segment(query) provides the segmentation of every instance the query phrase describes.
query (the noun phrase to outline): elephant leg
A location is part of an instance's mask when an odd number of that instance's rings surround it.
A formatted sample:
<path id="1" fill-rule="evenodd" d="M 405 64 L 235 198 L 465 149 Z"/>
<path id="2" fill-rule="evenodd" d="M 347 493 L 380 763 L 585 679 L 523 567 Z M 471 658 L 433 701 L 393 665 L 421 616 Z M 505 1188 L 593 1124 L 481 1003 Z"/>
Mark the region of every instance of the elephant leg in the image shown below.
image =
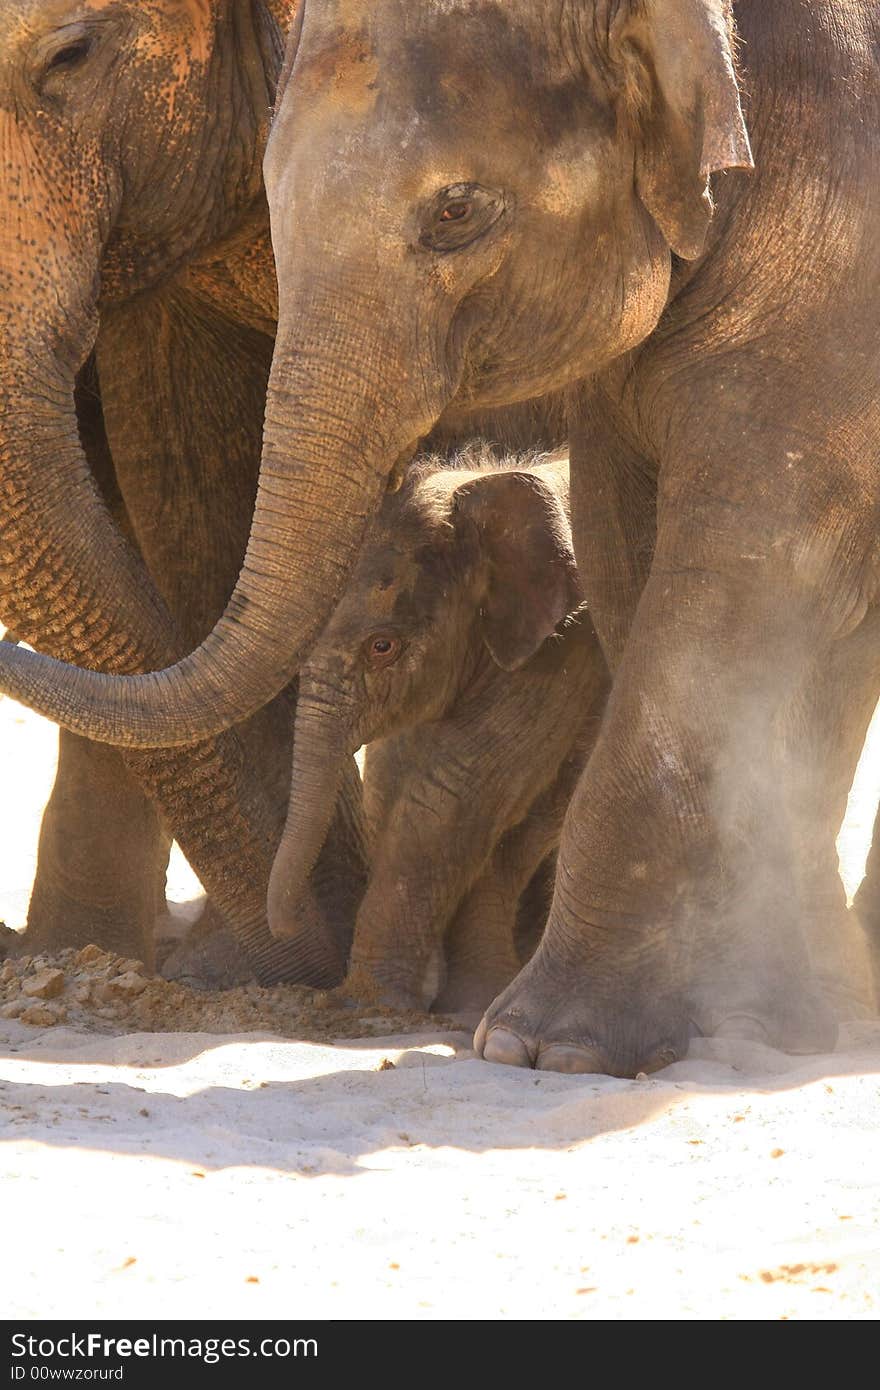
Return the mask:
<path id="1" fill-rule="evenodd" d="M 517 941 L 517 919 L 519 903 L 541 866 L 556 850 L 565 813 L 584 761 L 580 755 L 566 759 L 555 781 L 537 799 L 524 820 L 503 836 L 491 859 L 457 911 L 446 937 L 446 980 L 434 1005 L 434 1011 L 456 1015 L 473 1027 L 493 998 L 510 983 L 522 964 Z"/>
<path id="2" fill-rule="evenodd" d="M 61 730 L 57 777 L 42 822 L 37 870 L 22 947 L 28 951 L 55 950 L 94 942 L 120 954 L 141 959 L 152 968 L 154 924 L 164 907 L 165 873 L 171 841 L 161 828 L 155 809 L 117 751 Z"/>
<path id="3" fill-rule="evenodd" d="M 26 929 L 19 950 L 59 950 L 92 942 L 152 965 L 154 922 L 164 909 L 165 876 L 171 839 L 161 829 L 155 809 L 117 751 L 61 730 L 56 780 L 41 823 L 38 858 Z M 94 363 L 91 357 L 78 376 L 75 395 L 79 435 L 90 469 L 115 523 L 130 538 L 132 532 L 117 483 L 104 427 Z"/>
<path id="4" fill-rule="evenodd" d="M 798 435 L 802 384 L 783 363 L 770 383 L 746 355 L 737 359 L 739 391 L 757 402 L 773 400 L 772 419 L 757 406 L 727 419 L 726 377 L 691 394 L 684 432 L 654 403 L 669 462 L 655 495 L 656 541 L 633 617 L 616 604 L 615 578 L 630 568 L 617 549 L 627 545 L 626 530 L 611 533 L 590 514 L 589 495 L 596 495 L 596 460 L 587 431 L 574 430 L 572 448 L 576 551 L 594 622 L 614 668 L 614 686 L 594 752 L 572 800 L 563 830 L 553 904 L 539 951 L 484 1017 L 476 1038 L 476 1049 L 489 1060 L 539 1068 L 629 1074 L 662 1066 L 685 1053 L 690 1033 L 748 1035 L 791 1052 L 822 1051 L 834 1044 L 837 1024 L 814 975 L 800 903 L 778 720 L 818 662 L 826 660 L 858 605 L 865 558 L 855 542 L 838 574 L 828 557 L 845 554 L 839 530 L 852 484 L 849 458 L 818 440 L 812 472 L 793 488 L 786 441 Z M 753 504 L 744 479 L 760 478 L 760 501 Z"/>
<path id="5" fill-rule="evenodd" d="M 496 799 L 487 799 L 478 770 L 463 754 L 460 732 L 451 723 L 408 730 L 368 746 L 364 778 L 364 798 L 369 837 L 369 881 L 358 911 L 345 990 L 358 1000 L 427 1010 L 437 998 L 447 976 L 443 942 L 449 928 L 461 945 L 463 971 L 465 953 L 475 963 L 474 943 L 484 939 L 486 967 L 493 952 L 490 939 L 498 944 L 504 972 L 510 962 L 510 947 L 504 945 L 505 935 L 512 936 L 506 899 L 508 888 L 502 872 L 493 872 L 492 855 L 505 825 L 519 818 L 504 805 L 516 776 L 507 777 L 500 745 L 486 757 L 496 775 L 492 782 Z M 481 916 L 485 911 L 487 924 L 484 938 Z M 468 894 L 476 888 L 473 901 L 467 906 Z M 474 744 L 484 741 L 477 729 Z"/>
<path id="6" fill-rule="evenodd" d="M 351 950 L 357 913 L 369 880 L 367 837 L 362 781 L 353 757 L 346 761 L 334 817 L 311 878 L 311 889 L 323 919 L 327 925 L 335 954 L 341 962 L 347 964 Z"/>
<path id="7" fill-rule="evenodd" d="M 872 845 L 867 864 L 865 877 L 855 900 L 854 909 L 866 932 L 872 957 L 875 988 L 878 998 L 880 998 L 880 808 L 874 824 Z"/>
<path id="8" fill-rule="evenodd" d="M 372 858 L 370 880 L 356 920 L 349 968 L 344 987 L 347 994 L 362 1003 L 379 1003 L 398 1008 L 429 1009 L 437 997 L 445 976 L 443 941 L 447 928 L 465 893 L 481 872 L 491 852 L 488 834 L 468 834 L 448 803 L 431 818 L 430 830 L 411 834 L 408 829 L 420 813 L 419 804 L 432 790 L 413 779 L 407 796 L 395 808 L 393 822 L 380 839 Z"/>
<path id="9" fill-rule="evenodd" d="M 160 974 L 166 979 L 204 990 L 224 990 L 252 981 L 254 977 L 251 965 L 226 921 L 208 898 L 199 914 L 180 941 L 166 940 L 158 942 L 157 965 Z"/>
<path id="10" fill-rule="evenodd" d="M 543 860 L 522 893 L 518 904 L 515 931 L 515 941 L 520 964 L 524 965 L 530 960 L 539 946 L 546 923 L 552 900 L 557 864 L 557 854 L 555 850 Z"/>
<path id="11" fill-rule="evenodd" d="M 784 740 L 791 744 L 785 781 L 789 801 L 803 923 L 814 975 L 836 1015 L 842 1019 L 870 1015 L 876 1008 L 869 944 L 860 911 L 849 909 L 839 867 L 836 843 L 864 741 L 880 692 L 880 609 L 875 609 L 852 635 L 834 644 L 786 716 Z"/>
<path id="12" fill-rule="evenodd" d="M 516 974 L 520 964 L 515 946 L 514 931 L 519 892 L 494 855 L 458 909 L 450 925 L 445 941 L 446 977 L 432 1007 L 434 1012 L 456 1016 L 464 1026 L 474 1027 L 485 1008 Z"/>

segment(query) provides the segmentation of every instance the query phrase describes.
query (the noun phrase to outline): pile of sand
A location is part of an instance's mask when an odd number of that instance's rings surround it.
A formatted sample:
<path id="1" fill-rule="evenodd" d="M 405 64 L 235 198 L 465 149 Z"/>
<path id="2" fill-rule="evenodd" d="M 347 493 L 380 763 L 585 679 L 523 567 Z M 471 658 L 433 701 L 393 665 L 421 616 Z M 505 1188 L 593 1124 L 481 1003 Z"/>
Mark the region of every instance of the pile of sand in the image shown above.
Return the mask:
<path id="1" fill-rule="evenodd" d="M 0 1019 L 14 1019 L 29 1026 L 46 1028 L 66 1024 L 92 1032 L 116 1034 L 135 1031 L 174 1032 L 201 1032 L 267 1030 L 280 1036 L 310 1041 L 327 1041 L 335 1038 L 364 1037 L 376 1033 L 408 1033 L 443 1024 L 422 1014 L 373 1007 L 359 1011 L 328 993 L 290 984 L 264 988 L 252 983 L 221 993 L 205 994 L 186 985 L 147 975 L 142 961 L 122 958 L 91 944 L 80 949 L 8 959 L 0 967 Z"/>

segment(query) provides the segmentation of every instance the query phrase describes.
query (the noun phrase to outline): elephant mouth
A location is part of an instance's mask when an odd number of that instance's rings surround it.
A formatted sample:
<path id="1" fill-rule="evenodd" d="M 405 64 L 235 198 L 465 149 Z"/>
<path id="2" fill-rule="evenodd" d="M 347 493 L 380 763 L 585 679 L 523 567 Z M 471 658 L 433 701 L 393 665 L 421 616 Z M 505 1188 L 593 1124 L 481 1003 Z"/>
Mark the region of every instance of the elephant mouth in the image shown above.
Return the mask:
<path id="1" fill-rule="evenodd" d="M 406 447 L 396 458 L 389 474 L 386 490 L 388 494 L 396 494 L 401 488 L 406 478 L 409 468 L 420 450 L 425 436 L 421 436 Z"/>

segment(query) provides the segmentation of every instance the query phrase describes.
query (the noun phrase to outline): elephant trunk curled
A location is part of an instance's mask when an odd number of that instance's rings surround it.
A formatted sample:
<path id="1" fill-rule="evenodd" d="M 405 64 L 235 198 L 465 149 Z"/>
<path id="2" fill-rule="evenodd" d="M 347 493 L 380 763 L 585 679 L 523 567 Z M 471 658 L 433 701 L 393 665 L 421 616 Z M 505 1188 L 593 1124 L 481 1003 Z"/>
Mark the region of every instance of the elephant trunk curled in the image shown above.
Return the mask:
<path id="1" fill-rule="evenodd" d="M 269 387 L 260 478 L 252 528 L 243 567 L 225 611 L 200 648 L 173 666 L 122 681 L 11 648 L 0 652 L 0 688 L 68 729 L 94 739 L 131 747 L 175 746 L 207 737 L 249 716 L 286 685 L 315 641 L 339 597 L 394 464 L 433 420 L 399 398 L 382 326 L 386 319 L 360 285 L 316 274 L 308 276 L 282 314 Z"/>

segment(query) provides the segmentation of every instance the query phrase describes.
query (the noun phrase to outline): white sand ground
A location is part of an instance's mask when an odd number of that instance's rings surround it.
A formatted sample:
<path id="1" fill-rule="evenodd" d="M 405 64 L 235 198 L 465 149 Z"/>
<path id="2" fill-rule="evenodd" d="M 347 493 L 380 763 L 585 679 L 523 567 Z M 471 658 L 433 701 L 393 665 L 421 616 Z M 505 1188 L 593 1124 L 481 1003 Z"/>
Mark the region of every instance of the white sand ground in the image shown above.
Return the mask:
<path id="1" fill-rule="evenodd" d="M 464 1036 L 436 1034 L 322 1047 L 260 1035 L 94 1035 L 0 1021 L 0 1195 L 5 1255 L 0 1276 L 4 1317 L 205 1317 L 705 1319 L 876 1319 L 880 1305 L 880 1022 L 848 1025 L 834 1055 L 796 1059 L 753 1044 L 700 1041 L 686 1060 L 645 1081 L 539 1075 L 477 1063 Z M 24 919 L 40 811 L 51 781 L 54 735 L 7 700 L 0 703 L 0 756 L 3 768 L 1 917 L 17 927 Z M 849 888 L 858 883 L 880 783 L 880 719 L 875 724 L 841 843 Z M 193 890 L 178 863 L 176 897 Z"/>

